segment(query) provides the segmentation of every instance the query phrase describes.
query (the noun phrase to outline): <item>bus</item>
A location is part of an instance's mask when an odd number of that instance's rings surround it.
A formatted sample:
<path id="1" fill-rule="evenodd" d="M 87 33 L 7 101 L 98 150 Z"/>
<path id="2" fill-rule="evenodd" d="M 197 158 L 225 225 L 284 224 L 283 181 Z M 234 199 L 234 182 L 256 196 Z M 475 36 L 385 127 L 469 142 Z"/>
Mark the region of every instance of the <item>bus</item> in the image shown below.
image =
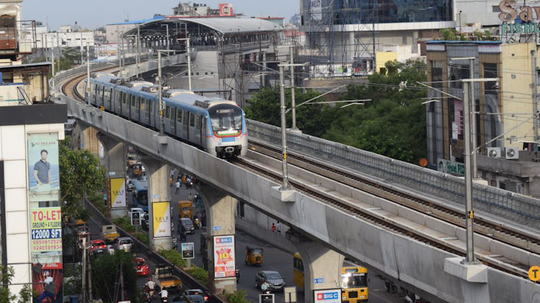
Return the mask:
<path id="1" fill-rule="evenodd" d="M 145 212 L 148 212 L 148 184 L 147 180 L 132 180 L 133 187 L 132 194 L 132 207 L 138 207 L 142 208 Z"/>
<path id="2" fill-rule="evenodd" d="M 368 273 L 367 269 L 345 261 L 352 266 L 345 266 L 341 268 L 341 273 L 342 303 L 353 303 L 368 302 Z M 296 286 L 301 289 L 305 289 L 304 270 L 303 262 L 299 253 L 295 253 L 293 259 L 293 279 Z"/>

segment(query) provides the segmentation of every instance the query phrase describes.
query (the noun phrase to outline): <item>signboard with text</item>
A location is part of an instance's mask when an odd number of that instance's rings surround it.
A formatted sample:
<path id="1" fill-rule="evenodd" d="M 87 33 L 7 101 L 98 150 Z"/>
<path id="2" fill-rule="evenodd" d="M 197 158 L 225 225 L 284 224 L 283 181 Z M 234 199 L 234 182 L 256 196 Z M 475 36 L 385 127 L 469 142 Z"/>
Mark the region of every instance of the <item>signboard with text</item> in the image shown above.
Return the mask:
<path id="1" fill-rule="evenodd" d="M 111 208 L 117 208 L 126 207 L 126 191 L 125 186 L 126 188 L 126 182 L 125 178 L 111 178 L 110 181 L 110 188 L 111 204 Z"/>
<path id="2" fill-rule="evenodd" d="M 214 278 L 223 278 L 236 277 L 235 266 L 235 243 L 233 234 L 228 236 L 214 236 L 213 245 L 214 257 Z"/>
<path id="3" fill-rule="evenodd" d="M 192 242 L 188 243 L 182 243 L 181 246 L 181 250 L 183 259 L 194 259 L 194 243 Z"/>
<path id="4" fill-rule="evenodd" d="M 59 156 L 58 133 L 31 133 L 27 135 L 28 137 L 28 165 L 29 187 L 29 197 L 31 202 L 38 201 L 58 201 L 60 189 L 59 166 Z"/>
<path id="5" fill-rule="evenodd" d="M 314 302 L 317 303 L 341 303 L 341 289 L 337 289 L 315 290 L 314 293 Z"/>
<path id="6" fill-rule="evenodd" d="M 31 212 L 31 252 L 62 252 L 61 219 L 61 211 L 60 207 L 52 207 L 50 208 L 45 208 L 33 209 Z"/>
<path id="7" fill-rule="evenodd" d="M 170 202 L 152 202 L 153 230 L 154 238 L 167 237 L 171 237 L 171 221 Z"/>

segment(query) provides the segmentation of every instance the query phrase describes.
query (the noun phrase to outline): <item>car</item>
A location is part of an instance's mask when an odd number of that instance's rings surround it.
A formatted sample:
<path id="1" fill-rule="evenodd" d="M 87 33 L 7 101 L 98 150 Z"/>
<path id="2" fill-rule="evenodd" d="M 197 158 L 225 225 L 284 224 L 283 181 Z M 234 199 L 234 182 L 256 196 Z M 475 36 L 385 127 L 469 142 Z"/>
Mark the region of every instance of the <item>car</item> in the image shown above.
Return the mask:
<path id="1" fill-rule="evenodd" d="M 131 238 L 127 237 L 122 237 L 118 238 L 118 241 L 116 245 L 116 249 L 121 250 L 128 252 L 130 251 L 133 245 L 133 241 Z"/>
<path id="2" fill-rule="evenodd" d="M 283 290 L 286 285 L 283 277 L 279 272 L 275 271 L 259 271 L 256 275 L 255 279 L 256 287 L 262 290 L 261 288 L 263 283 L 266 281 L 268 284 L 268 289 L 266 290 L 273 291 L 283 291 Z"/>
<path id="3" fill-rule="evenodd" d="M 107 252 L 107 246 L 104 240 L 99 239 L 97 240 L 92 240 L 91 242 L 90 253 L 92 254 L 96 254 L 103 253 Z"/>
<path id="4" fill-rule="evenodd" d="M 149 229 L 149 217 L 148 213 L 145 213 L 141 219 L 141 225 L 143 230 L 148 231 Z"/>
<path id="5" fill-rule="evenodd" d="M 199 295 L 203 297 L 204 303 L 207 303 L 209 298 L 208 294 L 206 294 L 203 290 L 199 289 L 189 289 L 185 291 L 184 294 L 188 296 L 192 296 Z"/>
<path id="6" fill-rule="evenodd" d="M 192 235 L 195 231 L 195 228 L 193 223 L 191 219 L 187 218 L 181 218 L 180 221 L 181 225 L 183 229 L 187 233 L 191 233 Z"/>
<path id="7" fill-rule="evenodd" d="M 148 276 L 149 274 L 149 267 L 145 259 L 140 257 L 136 257 L 138 258 L 133 259 L 133 261 L 137 276 Z"/>
<path id="8" fill-rule="evenodd" d="M 188 302 L 195 303 L 203 303 L 208 302 L 204 300 L 203 296 L 199 295 L 183 295 L 181 296 L 177 296 L 173 298 L 171 302 L 174 303 L 190 303 Z M 187 300 L 188 298 L 189 300 L 189 301 Z"/>

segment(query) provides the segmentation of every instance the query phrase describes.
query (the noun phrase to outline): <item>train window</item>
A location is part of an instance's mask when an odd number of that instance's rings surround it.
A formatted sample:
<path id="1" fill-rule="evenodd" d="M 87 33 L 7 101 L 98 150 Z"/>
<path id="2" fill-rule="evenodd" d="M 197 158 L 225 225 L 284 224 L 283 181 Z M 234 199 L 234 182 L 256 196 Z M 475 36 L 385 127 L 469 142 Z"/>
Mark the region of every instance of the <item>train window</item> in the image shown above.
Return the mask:
<path id="1" fill-rule="evenodd" d="M 188 123 L 188 113 L 187 111 L 183 111 L 183 122 L 186 126 Z"/>
<path id="2" fill-rule="evenodd" d="M 153 111 L 153 103 L 151 102 L 149 101 L 151 100 L 145 99 L 146 100 L 148 104 L 149 111 L 150 115 Z"/>
<path id="3" fill-rule="evenodd" d="M 166 106 L 165 109 L 165 117 L 169 119 L 170 119 L 171 115 L 171 108 L 170 106 Z"/>
<path id="4" fill-rule="evenodd" d="M 191 113 L 190 114 L 190 127 L 194 127 L 195 125 L 195 114 Z"/>
<path id="5" fill-rule="evenodd" d="M 131 106 L 134 107 L 135 107 L 135 104 L 136 100 L 135 102 L 136 97 L 135 96 L 131 96 Z"/>
<path id="6" fill-rule="evenodd" d="M 138 97 L 136 97 L 136 108 L 139 109 L 140 109 L 140 105 L 142 98 Z"/>
<path id="7" fill-rule="evenodd" d="M 104 99 L 108 101 L 109 100 L 111 99 L 111 89 L 104 88 Z"/>
<path id="8" fill-rule="evenodd" d="M 183 111 L 179 109 L 177 109 L 177 122 L 180 123 L 182 122 L 182 119 Z"/>
<path id="9" fill-rule="evenodd" d="M 146 110 L 146 100 L 141 98 L 140 101 L 140 109 L 142 110 Z"/>
<path id="10" fill-rule="evenodd" d="M 197 128 L 200 129 L 201 129 L 202 125 L 202 117 L 201 115 L 197 115 Z"/>

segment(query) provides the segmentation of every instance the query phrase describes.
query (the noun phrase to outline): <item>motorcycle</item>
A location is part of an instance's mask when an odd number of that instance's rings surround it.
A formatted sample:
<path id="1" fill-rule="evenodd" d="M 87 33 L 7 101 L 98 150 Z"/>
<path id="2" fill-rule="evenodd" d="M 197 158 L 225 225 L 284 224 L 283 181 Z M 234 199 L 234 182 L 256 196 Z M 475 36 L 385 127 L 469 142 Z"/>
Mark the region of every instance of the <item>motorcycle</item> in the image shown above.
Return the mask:
<path id="1" fill-rule="evenodd" d="M 405 291 L 405 296 L 404 298 L 406 302 L 413 303 L 427 303 L 427 301 L 426 301 L 419 296 L 413 293 L 406 290 Z"/>
<path id="2" fill-rule="evenodd" d="M 200 227 L 200 219 L 196 216 L 194 216 L 194 220 L 193 222 L 196 229 L 199 229 Z"/>
<path id="3" fill-rule="evenodd" d="M 236 277 L 236 281 L 238 284 L 240 277 L 240 270 L 238 269 L 235 270 Z"/>
<path id="4" fill-rule="evenodd" d="M 192 189 L 194 184 L 193 179 L 193 177 L 188 177 L 186 180 L 186 188 L 188 189 Z"/>

